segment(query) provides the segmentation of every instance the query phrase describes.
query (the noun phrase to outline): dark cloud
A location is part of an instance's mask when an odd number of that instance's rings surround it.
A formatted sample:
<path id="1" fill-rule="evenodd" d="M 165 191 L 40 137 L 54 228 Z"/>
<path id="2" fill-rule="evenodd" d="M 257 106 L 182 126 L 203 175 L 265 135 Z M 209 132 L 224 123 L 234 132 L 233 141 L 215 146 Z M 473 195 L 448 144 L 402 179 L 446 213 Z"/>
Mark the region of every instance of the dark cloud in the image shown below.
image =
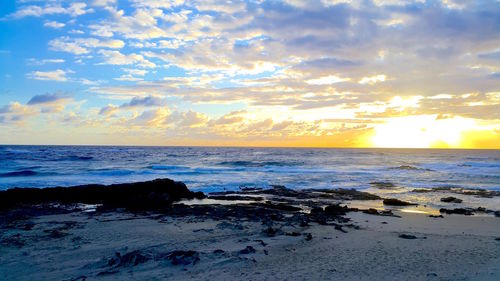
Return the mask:
<path id="1" fill-rule="evenodd" d="M 139 106 L 148 107 L 159 106 L 164 105 L 164 101 L 161 98 L 153 96 L 148 96 L 146 97 L 134 97 L 130 102 L 123 104 L 120 106 L 121 108 L 134 107 L 141 107 Z"/>
<path id="2" fill-rule="evenodd" d="M 52 93 L 54 94 L 46 93 L 48 94 L 37 95 L 33 96 L 28 102 L 27 104 L 30 105 L 44 104 L 49 103 L 53 103 L 62 100 L 68 99 L 70 97 L 56 93 Z"/>

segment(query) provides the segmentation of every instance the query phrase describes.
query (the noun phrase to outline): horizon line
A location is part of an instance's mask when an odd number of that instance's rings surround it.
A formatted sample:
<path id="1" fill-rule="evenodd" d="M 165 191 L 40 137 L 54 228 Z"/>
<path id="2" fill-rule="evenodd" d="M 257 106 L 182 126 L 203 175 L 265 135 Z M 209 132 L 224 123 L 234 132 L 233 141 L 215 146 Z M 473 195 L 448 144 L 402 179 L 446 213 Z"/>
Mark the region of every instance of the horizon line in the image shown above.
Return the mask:
<path id="1" fill-rule="evenodd" d="M 179 147 L 212 148 L 265 148 L 298 149 L 377 149 L 400 150 L 500 150 L 500 148 L 473 148 L 435 147 L 430 147 L 426 148 L 422 147 L 346 147 L 324 146 L 256 146 L 234 145 L 224 145 L 220 146 L 214 145 L 145 145 L 129 144 L 131 145 L 123 144 L 10 144 L 0 143 L 0 146 L 69 146 L 92 147 L 159 147 L 157 148 L 165 147 L 163 148 L 172 147 L 172 148 Z"/>

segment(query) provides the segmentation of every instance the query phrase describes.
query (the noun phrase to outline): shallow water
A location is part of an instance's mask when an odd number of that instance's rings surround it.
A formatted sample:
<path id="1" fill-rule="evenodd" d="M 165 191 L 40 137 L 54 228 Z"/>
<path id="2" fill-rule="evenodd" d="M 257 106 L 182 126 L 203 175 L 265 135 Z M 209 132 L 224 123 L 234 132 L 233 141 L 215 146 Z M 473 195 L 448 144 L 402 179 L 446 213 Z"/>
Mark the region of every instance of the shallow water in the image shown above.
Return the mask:
<path id="1" fill-rule="evenodd" d="M 271 185 L 282 185 L 292 188 L 345 188 L 366 189 L 371 192 L 398 197 L 410 198 L 419 201 L 439 204 L 434 195 L 409 193 L 414 188 L 448 187 L 477 188 L 493 190 L 500 190 L 500 150 L 447 150 L 405 149 L 319 149 L 297 148 L 228 148 L 206 147 L 123 147 L 101 146 L 0 146 L 0 189 L 15 187 L 35 187 L 64 186 L 93 183 L 107 184 L 149 180 L 161 177 L 166 177 L 185 182 L 192 189 L 207 191 L 236 190 L 242 187 L 267 187 Z M 497 201 L 483 203 L 483 199 L 472 198 L 467 200 L 476 205 L 493 204 Z M 369 184 L 375 182 L 381 182 L 386 184 L 379 185 Z"/>

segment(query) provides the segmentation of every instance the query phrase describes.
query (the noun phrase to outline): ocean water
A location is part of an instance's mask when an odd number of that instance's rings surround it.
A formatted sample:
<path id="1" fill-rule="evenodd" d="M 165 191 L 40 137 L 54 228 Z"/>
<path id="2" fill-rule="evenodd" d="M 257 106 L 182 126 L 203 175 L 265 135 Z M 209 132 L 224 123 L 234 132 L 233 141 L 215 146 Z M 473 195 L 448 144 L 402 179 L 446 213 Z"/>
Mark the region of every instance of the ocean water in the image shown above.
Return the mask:
<path id="1" fill-rule="evenodd" d="M 146 147 L 80 146 L 0 146 L 0 190 L 15 187 L 38 187 L 67 186 L 94 183 L 107 184 L 140 181 L 164 177 L 185 182 L 190 189 L 205 191 L 237 190 L 241 187 L 267 187 L 273 185 L 283 185 L 290 188 L 351 188 L 367 190 L 376 193 L 412 197 L 411 190 L 418 188 L 447 187 L 457 187 L 469 189 L 477 189 L 500 190 L 500 150 L 374 149 L 247 148 L 209 147 Z M 393 184 L 390 188 L 377 187 L 373 182 L 383 182 Z M 431 200 L 428 198 L 412 198 L 416 200 Z"/>

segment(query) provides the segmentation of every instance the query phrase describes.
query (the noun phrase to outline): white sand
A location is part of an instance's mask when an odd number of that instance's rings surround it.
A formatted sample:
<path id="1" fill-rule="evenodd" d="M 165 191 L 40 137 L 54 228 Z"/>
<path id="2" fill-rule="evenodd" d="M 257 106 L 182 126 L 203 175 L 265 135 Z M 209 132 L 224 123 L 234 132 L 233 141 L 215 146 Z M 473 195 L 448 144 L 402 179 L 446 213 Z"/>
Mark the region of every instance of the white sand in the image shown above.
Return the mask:
<path id="1" fill-rule="evenodd" d="M 284 232 L 299 231 L 301 236 L 294 237 L 283 235 L 268 237 L 262 232 L 265 227 L 261 223 L 241 221 L 218 221 L 187 217 L 179 218 L 134 216 L 130 214 L 111 213 L 94 216 L 82 213 L 38 217 L 32 230 L 0 230 L 2 239 L 18 234 L 26 244 L 20 248 L 5 244 L 0 244 L 0 280 L 199 280 L 500 280 L 500 242 L 494 239 L 500 236 L 500 218 L 472 216 L 446 216 L 442 219 L 419 214 L 397 213 L 401 218 L 376 216 L 359 213 L 348 214 L 361 229 L 345 228 L 349 233 L 340 232 L 333 227 L 314 224 L 305 228 L 283 226 Z M 107 263 L 118 251 L 122 254 L 139 249 L 144 255 L 156 255 L 176 250 L 194 250 L 199 252 L 200 262 L 188 265 L 172 265 L 169 260 L 157 258 L 136 265 L 123 266 L 112 269 Z M 66 221 L 73 221 L 77 223 L 61 232 L 69 234 L 60 238 L 49 237 L 50 232 L 43 231 L 63 226 Z M 251 246 L 257 251 L 246 255 L 239 252 L 247 246 Z M 414 235 L 420 238 L 411 240 L 397 237 L 401 233 Z M 96 274 L 105 270 L 117 272 L 100 276 Z M 313 240 L 306 241 L 304 233 L 312 233 Z M 221 255 L 212 252 L 217 249 L 225 250 Z"/>

